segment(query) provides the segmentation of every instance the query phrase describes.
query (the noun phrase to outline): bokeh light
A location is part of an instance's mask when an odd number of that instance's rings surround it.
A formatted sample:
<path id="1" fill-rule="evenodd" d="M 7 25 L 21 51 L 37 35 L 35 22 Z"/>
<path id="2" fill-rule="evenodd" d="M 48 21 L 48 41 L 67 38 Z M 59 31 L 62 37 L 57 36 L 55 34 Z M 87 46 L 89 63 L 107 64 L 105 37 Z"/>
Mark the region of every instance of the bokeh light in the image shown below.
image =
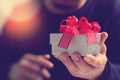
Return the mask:
<path id="1" fill-rule="evenodd" d="M 7 33 L 7 35 L 14 37 L 18 38 L 17 37 L 23 38 L 28 37 L 35 33 L 36 29 L 37 31 L 37 26 L 39 23 L 39 8 L 35 1 L 36 0 L 5 0 L 0 2 L 4 3 L 5 4 L 1 6 L 4 8 L 1 9 L 3 12 L 4 17 L 1 19 L 4 21 L 1 21 L 1 25 L 2 27 L 4 23 L 5 25 L 6 28 L 5 29 Z"/>

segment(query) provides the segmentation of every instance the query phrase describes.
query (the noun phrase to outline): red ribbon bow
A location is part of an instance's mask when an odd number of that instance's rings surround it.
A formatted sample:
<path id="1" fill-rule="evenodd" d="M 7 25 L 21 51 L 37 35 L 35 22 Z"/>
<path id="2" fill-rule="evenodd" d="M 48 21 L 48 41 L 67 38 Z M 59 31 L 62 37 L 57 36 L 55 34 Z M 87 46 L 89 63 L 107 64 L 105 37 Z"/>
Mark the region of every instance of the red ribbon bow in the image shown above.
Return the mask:
<path id="1" fill-rule="evenodd" d="M 79 21 L 78 20 L 75 16 L 69 16 L 68 15 L 67 20 L 62 20 L 60 23 L 60 32 L 64 33 L 63 34 L 58 45 L 59 47 L 66 48 L 67 49 L 69 45 L 69 44 L 74 36 L 75 35 L 85 34 L 86 32 L 87 42 L 90 43 L 95 43 L 93 44 L 97 43 L 96 35 L 99 31 L 100 33 L 101 28 L 97 22 L 94 22 L 88 23 L 88 21 L 86 17 L 81 17 Z"/>

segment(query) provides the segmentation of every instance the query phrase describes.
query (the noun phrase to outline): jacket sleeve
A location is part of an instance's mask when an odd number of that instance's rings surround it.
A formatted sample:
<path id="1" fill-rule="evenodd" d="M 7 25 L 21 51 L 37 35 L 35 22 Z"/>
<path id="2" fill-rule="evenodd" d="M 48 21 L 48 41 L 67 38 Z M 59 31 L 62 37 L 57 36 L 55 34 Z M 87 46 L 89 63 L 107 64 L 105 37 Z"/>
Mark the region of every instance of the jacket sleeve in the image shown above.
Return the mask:
<path id="1" fill-rule="evenodd" d="M 103 73 L 99 78 L 98 80 L 120 80 L 120 65 L 114 64 L 112 63 L 108 60 L 106 64 L 106 66 Z"/>
<path id="2" fill-rule="evenodd" d="M 0 69 L 0 80 L 10 80 L 8 79 L 10 68 L 11 68 L 11 64 L 1 64 Z"/>
<path id="3" fill-rule="evenodd" d="M 120 57 L 119 59 L 120 55 L 119 57 L 120 51 L 119 53 L 120 47 L 119 48 L 120 44 L 120 17 L 119 13 L 120 15 L 120 9 L 119 11 L 120 5 L 120 0 L 114 0 L 116 1 L 114 6 L 112 16 L 111 14 L 111 19 L 109 23 L 110 23 L 107 30 L 109 36 L 107 42 L 107 56 L 109 60 L 107 62 L 103 73 L 99 78 L 98 80 L 120 80 Z"/>

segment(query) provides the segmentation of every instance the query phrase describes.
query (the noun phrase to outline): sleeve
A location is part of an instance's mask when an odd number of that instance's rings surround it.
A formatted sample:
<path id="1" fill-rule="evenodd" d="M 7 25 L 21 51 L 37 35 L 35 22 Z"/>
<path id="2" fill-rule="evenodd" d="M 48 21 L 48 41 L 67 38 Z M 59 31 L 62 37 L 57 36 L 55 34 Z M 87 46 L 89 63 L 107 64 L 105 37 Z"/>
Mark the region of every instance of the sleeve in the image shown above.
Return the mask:
<path id="1" fill-rule="evenodd" d="M 20 59 L 22 54 L 21 53 L 18 53 L 18 54 L 14 52 L 11 51 L 11 52 L 8 49 L 6 49 L 6 47 L 4 47 L 4 45 L 2 44 L 3 42 L 2 42 L 2 39 L 0 39 L 0 80 L 10 80 L 8 79 L 10 71 L 13 64 L 19 61 L 18 60 Z M 17 55 L 16 55 L 17 54 Z"/>
<path id="2" fill-rule="evenodd" d="M 120 8 L 119 10 L 120 6 L 120 0 L 115 0 L 115 2 L 111 16 L 111 21 L 110 19 L 109 25 L 107 29 L 108 34 L 109 36 L 106 42 L 107 48 L 107 56 L 109 60 L 107 61 L 104 72 L 103 73 L 99 78 L 98 80 L 120 80 L 120 57 L 119 59 L 120 55 L 119 57 L 120 51 L 119 53 L 120 47 L 119 48 L 120 44 Z"/>
<path id="3" fill-rule="evenodd" d="M 9 80 L 8 78 L 9 74 L 8 76 L 9 72 L 10 68 L 11 68 L 11 64 L 1 64 L 0 69 L 0 80 Z"/>
<path id="4" fill-rule="evenodd" d="M 120 65 L 116 65 L 112 63 L 108 60 L 106 64 L 106 66 L 103 73 L 99 78 L 98 80 L 120 80 L 120 75 L 119 77 L 120 71 Z"/>
<path id="5" fill-rule="evenodd" d="M 9 72 L 12 65 L 14 63 L 10 55 L 12 54 L 8 53 L 6 49 L 4 49 L 4 48 L 0 42 L 0 80 L 9 80 L 8 77 Z M 1 39 L 0 41 L 1 42 Z M 5 51 L 6 50 L 6 53 Z"/>

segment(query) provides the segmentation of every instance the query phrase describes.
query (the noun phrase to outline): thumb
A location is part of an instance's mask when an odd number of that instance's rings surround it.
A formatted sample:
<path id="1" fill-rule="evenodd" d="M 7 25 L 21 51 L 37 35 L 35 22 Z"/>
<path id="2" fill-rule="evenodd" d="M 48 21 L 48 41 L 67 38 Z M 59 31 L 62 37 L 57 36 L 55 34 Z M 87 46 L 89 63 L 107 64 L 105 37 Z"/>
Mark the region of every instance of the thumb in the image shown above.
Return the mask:
<path id="1" fill-rule="evenodd" d="M 105 42 L 108 37 L 108 34 L 106 32 L 102 32 L 101 37 L 101 54 L 107 55 L 106 54 L 107 49 L 105 43 Z"/>
<path id="2" fill-rule="evenodd" d="M 89 55 L 84 56 L 84 61 L 88 63 L 90 65 L 94 67 L 98 67 L 100 63 L 99 62 L 97 57 L 95 57 L 101 55 L 99 54 L 95 55 L 97 56 Z"/>
<path id="3" fill-rule="evenodd" d="M 50 55 L 49 54 L 45 54 L 43 57 L 47 59 L 50 59 Z"/>
<path id="4" fill-rule="evenodd" d="M 108 37 L 108 33 L 106 32 L 102 32 L 101 35 L 101 44 L 104 44 L 106 40 Z"/>

